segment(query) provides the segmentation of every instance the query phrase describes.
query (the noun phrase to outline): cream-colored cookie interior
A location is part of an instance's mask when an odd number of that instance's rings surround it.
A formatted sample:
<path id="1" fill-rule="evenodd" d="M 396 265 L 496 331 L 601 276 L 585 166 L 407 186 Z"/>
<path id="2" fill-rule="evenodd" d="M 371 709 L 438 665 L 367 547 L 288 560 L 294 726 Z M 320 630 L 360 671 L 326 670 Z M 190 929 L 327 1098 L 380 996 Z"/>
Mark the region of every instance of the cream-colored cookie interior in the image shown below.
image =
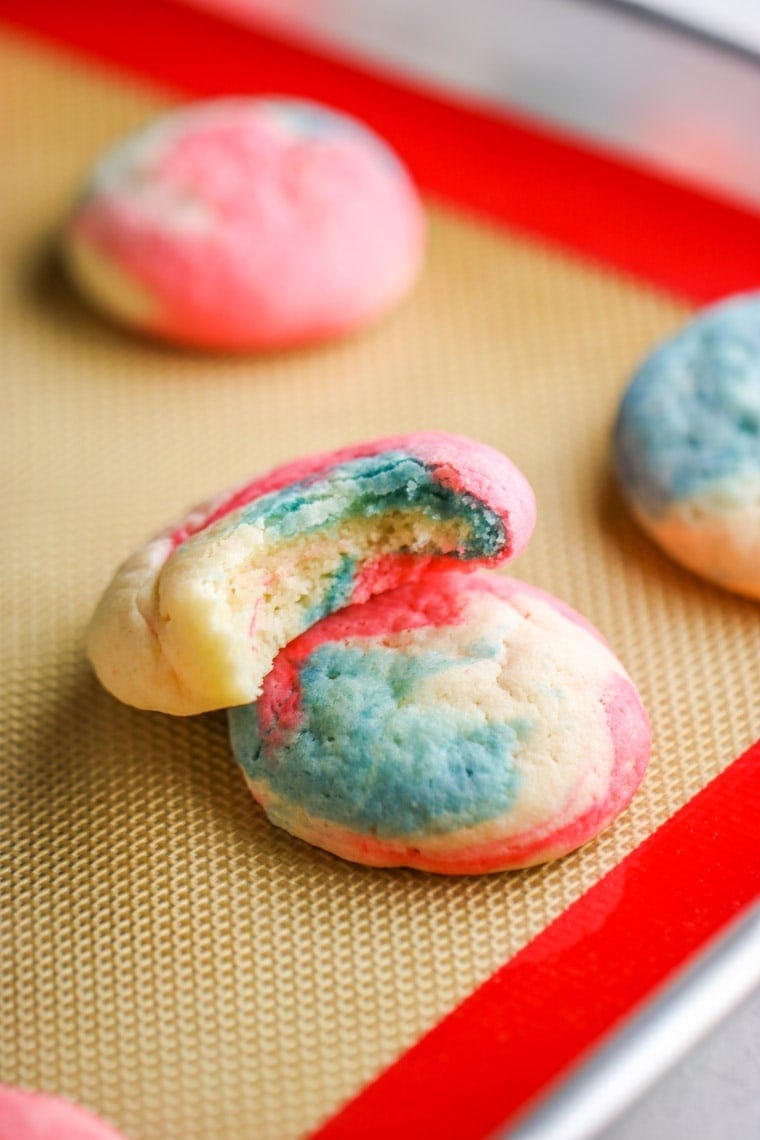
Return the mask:
<path id="1" fill-rule="evenodd" d="M 188 540 L 167 558 L 166 537 L 150 542 L 118 571 L 95 612 L 88 639 L 88 653 L 103 684 L 121 700 L 139 707 L 185 715 L 242 704 L 254 700 L 277 652 L 315 620 L 316 610 L 347 561 L 359 562 L 390 551 L 426 555 L 455 550 L 464 544 L 468 528 L 462 520 L 434 521 L 426 516 L 398 511 L 367 518 L 358 518 L 283 542 L 274 542 L 260 524 L 236 523 L 230 516 Z"/>

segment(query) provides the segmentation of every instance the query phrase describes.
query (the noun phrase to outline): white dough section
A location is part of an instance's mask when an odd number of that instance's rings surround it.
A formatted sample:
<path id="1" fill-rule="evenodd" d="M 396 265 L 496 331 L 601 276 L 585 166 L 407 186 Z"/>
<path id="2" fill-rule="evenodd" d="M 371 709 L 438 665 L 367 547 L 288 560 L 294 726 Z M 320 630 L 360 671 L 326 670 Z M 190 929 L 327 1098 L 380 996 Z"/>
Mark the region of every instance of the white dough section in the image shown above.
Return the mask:
<path id="1" fill-rule="evenodd" d="M 69 234 L 64 244 L 64 256 L 69 274 L 85 295 L 105 312 L 138 326 L 149 325 L 158 319 L 160 310 L 152 294 L 135 279 L 127 274 L 110 258 L 85 237 L 78 234 Z"/>
<path id="2" fill-rule="evenodd" d="M 753 597 L 760 597 L 760 473 L 750 478 L 726 480 L 692 498 L 672 503 L 664 516 L 654 517 L 639 508 L 634 508 L 639 522 L 674 559 L 701 575 L 728 589 Z"/>
<path id="3" fill-rule="evenodd" d="M 163 653 L 155 622 L 155 587 L 159 571 L 171 551 L 171 540 L 165 536 L 159 536 L 134 553 L 119 569 L 98 603 L 87 632 L 87 652 L 99 679 L 107 690 L 139 708 L 155 708 L 158 693 L 164 710 L 185 716 L 195 711 L 182 684 Z"/>

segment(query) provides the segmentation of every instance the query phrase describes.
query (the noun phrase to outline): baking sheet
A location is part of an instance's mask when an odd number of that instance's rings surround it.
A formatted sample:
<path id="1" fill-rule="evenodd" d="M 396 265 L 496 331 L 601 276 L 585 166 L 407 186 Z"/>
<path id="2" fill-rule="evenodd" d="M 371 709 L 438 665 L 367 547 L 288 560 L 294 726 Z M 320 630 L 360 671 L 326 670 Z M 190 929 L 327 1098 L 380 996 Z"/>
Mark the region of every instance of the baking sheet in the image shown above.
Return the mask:
<path id="1" fill-rule="evenodd" d="M 654 341 L 680 325 L 688 308 L 674 297 L 562 251 L 430 203 L 430 253 L 424 277 L 410 302 L 374 330 L 313 351 L 233 359 L 178 352 L 112 330 L 70 294 L 51 256 L 51 240 L 81 177 L 101 147 L 169 102 L 147 86 L 4 32 L 6 229 L 3 370 L 6 569 L 0 594 L 3 611 L 3 878 L 10 899 L 2 912 L 6 1006 L 0 1029 L 0 1077 L 65 1093 L 105 1114 L 136 1140 L 294 1138 L 316 1125 L 501 965 L 724 767 L 760 733 L 757 607 L 704 585 L 663 558 L 629 522 L 611 485 L 607 453 L 609 426 L 629 370 Z M 540 503 L 537 533 L 514 572 L 570 601 L 602 629 L 636 679 L 652 715 L 657 745 L 649 775 L 629 812 L 596 843 L 552 866 L 490 878 L 445 880 L 408 871 L 381 872 L 349 866 L 272 829 L 252 802 L 229 755 L 223 714 L 182 721 L 126 709 L 99 689 L 82 656 L 82 627 L 116 563 L 151 531 L 209 492 L 290 457 L 358 439 L 427 427 L 464 432 L 506 450 L 532 480 Z"/>

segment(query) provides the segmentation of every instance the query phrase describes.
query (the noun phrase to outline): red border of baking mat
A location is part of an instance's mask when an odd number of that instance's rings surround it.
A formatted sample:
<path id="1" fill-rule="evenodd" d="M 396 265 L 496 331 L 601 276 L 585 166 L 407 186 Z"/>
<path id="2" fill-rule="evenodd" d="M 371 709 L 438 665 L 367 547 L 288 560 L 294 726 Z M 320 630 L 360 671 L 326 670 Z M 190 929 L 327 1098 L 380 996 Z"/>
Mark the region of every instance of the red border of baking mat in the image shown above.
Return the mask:
<path id="1" fill-rule="evenodd" d="M 760 740 L 654 833 L 314 1134 L 311 1140 L 418 1140 L 442 1136 L 449 1140 L 479 1140 L 521 1113 L 527 1103 L 578 1061 L 760 893 L 757 822 L 760 817 Z"/>
<path id="2" fill-rule="evenodd" d="M 173 0 L 138 0 L 113 6 L 78 0 L 0 0 L 0 18 L 196 96 L 241 91 L 287 91 L 342 106 L 369 122 L 399 150 L 423 189 L 441 198 L 560 243 L 699 302 L 759 284 L 760 218 L 752 212 L 672 183 L 542 127 L 362 67 L 334 55 L 296 45 Z M 760 816 L 760 740 L 312 1135 L 314 1140 L 422 1140 L 445 1133 L 447 1140 L 477 1140 L 509 1122 L 759 895 L 757 820 Z"/>

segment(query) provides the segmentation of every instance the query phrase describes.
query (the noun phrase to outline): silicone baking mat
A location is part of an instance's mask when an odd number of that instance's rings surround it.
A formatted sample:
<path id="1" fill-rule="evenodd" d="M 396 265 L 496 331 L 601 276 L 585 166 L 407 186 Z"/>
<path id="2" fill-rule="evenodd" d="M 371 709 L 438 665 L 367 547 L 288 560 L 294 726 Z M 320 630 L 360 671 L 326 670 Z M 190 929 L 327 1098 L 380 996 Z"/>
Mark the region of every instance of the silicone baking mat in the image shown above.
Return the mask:
<path id="1" fill-rule="evenodd" d="M 584 985 L 565 999 L 566 1037 L 577 1052 L 757 891 L 757 868 L 749 839 L 759 789 L 752 755 L 711 783 L 760 734 L 758 606 L 715 590 L 669 562 L 634 528 L 617 499 L 608 468 L 609 424 L 631 368 L 656 340 L 680 326 L 695 299 L 749 282 L 747 240 L 759 242 L 754 220 L 537 135 L 384 83 L 386 113 L 408 125 L 394 138 L 432 195 L 428 262 L 417 291 L 397 313 L 361 336 L 314 350 L 235 359 L 180 352 L 122 334 L 88 311 L 62 281 L 54 255 L 54 235 L 81 178 L 102 147 L 182 96 L 110 65 L 7 28 L 0 38 L 5 79 L 3 374 L 5 487 L 2 682 L 3 1015 L 0 1027 L 0 1079 L 67 1094 L 107 1116 L 134 1140 L 285 1140 L 305 1135 L 350 1102 L 324 1129 L 324 1136 L 408 1136 L 481 1137 L 570 1059 L 561 1046 L 542 1070 L 548 995 L 562 973 L 535 971 L 536 963 L 584 938 Z M 565 598 L 602 628 L 635 678 L 653 717 L 655 749 L 650 771 L 630 810 L 599 840 L 559 863 L 518 873 L 470 879 L 362 869 L 319 852 L 270 827 L 248 794 L 229 754 L 223 714 L 180 720 L 124 708 L 98 687 L 82 655 L 82 627 L 116 563 L 151 531 L 206 494 L 289 457 L 358 439 L 427 427 L 463 432 L 502 448 L 523 468 L 537 491 L 540 524 L 515 573 Z M 271 88 L 274 57 L 282 83 L 361 111 L 365 78 L 246 32 L 251 90 Z M 163 72 L 145 62 L 153 43 L 146 25 L 138 46 L 101 51 L 191 91 L 224 89 L 223 64 L 196 73 L 191 60 L 215 46 L 192 32 L 221 26 L 157 3 L 142 16 L 173 14 L 188 31 Z M 658 243 L 648 192 L 668 216 L 709 222 L 705 257 L 678 225 Z M 431 161 L 419 142 L 429 108 L 453 125 Z M 584 177 L 598 187 L 599 226 L 580 197 Z M 641 843 L 707 785 L 693 807 L 642 848 Z M 635 933 L 657 913 L 661 947 Z M 470 116 L 469 168 L 463 168 L 461 115 Z M 243 88 L 234 48 L 229 56 L 229 89 Z M 513 1056 L 510 1072 L 488 1066 L 500 1047 Z M 699 870 L 699 844 L 714 841 L 709 870 Z M 600 936 L 610 913 L 631 928 Z M 671 273 L 661 243 L 684 255 Z M 512 187 L 512 160 L 533 186 Z M 488 137 L 501 142 L 494 160 L 482 147 Z M 635 972 L 609 975 L 626 956 Z M 400 1056 L 400 1062 L 366 1092 L 367 1084 Z"/>

